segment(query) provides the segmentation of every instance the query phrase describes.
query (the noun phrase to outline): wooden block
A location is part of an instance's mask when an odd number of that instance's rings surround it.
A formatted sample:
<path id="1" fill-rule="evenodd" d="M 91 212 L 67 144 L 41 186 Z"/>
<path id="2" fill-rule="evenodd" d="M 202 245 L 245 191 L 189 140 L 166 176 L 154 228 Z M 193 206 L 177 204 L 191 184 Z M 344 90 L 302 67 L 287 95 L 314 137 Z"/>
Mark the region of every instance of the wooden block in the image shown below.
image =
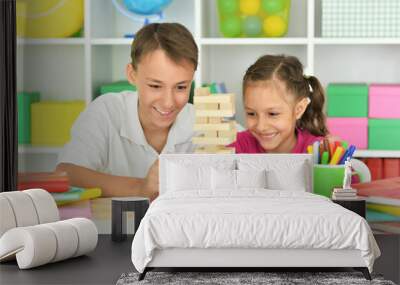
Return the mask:
<path id="1" fill-rule="evenodd" d="M 196 110 L 196 116 L 201 117 L 233 117 L 235 113 L 230 110 Z"/>
<path id="2" fill-rule="evenodd" d="M 221 154 L 235 154 L 235 148 L 230 147 L 226 147 L 224 148 L 219 149 L 214 153 Z"/>
<path id="3" fill-rule="evenodd" d="M 232 138 L 232 137 L 236 139 L 236 137 L 237 131 L 235 130 L 230 130 L 226 131 L 218 131 L 218 137 L 225 137 Z"/>
<path id="4" fill-rule="evenodd" d="M 219 108 L 219 104 L 215 103 L 195 103 L 194 106 L 195 106 L 195 110 L 218 110 Z"/>
<path id="5" fill-rule="evenodd" d="M 207 117 L 196 117 L 195 120 L 195 126 L 199 124 L 203 125 L 208 124 L 209 120 L 209 118 Z"/>
<path id="6" fill-rule="evenodd" d="M 196 148 L 195 153 L 212 154 L 234 154 L 235 152 L 235 148 L 228 147 L 214 146 L 207 146 L 203 147 L 200 147 Z"/>
<path id="7" fill-rule="evenodd" d="M 235 112 L 235 104 L 233 103 L 219 103 L 219 109 L 222 110 L 232 110 L 234 114 Z"/>
<path id="8" fill-rule="evenodd" d="M 218 124 L 222 123 L 222 118 L 220 117 L 210 117 L 209 119 L 209 123 L 212 124 Z"/>
<path id="9" fill-rule="evenodd" d="M 235 101 L 235 99 L 234 94 L 213 94 L 210 96 L 200 96 L 196 97 L 196 95 L 193 99 L 195 104 L 198 103 L 234 103 Z"/>
<path id="10" fill-rule="evenodd" d="M 198 87 L 200 88 L 195 88 L 194 98 L 196 98 L 196 96 L 201 96 L 199 97 L 208 96 L 212 95 L 210 93 L 209 87 Z"/>
<path id="11" fill-rule="evenodd" d="M 218 131 L 212 130 L 210 131 L 202 131 L 202 132 L 204 135 L 204 137 L 218 137 Z"/>
<path id="12" fill-rule="evenodd" d="M 207 130 L 212 131 L 210 130 L 221 131 L 228 131 L 232 129 L 232 124 L 228 122 L 226 123 L 222 123 L 214 124 L 210 123 L 200 124 L 195 124 L 194 126 L 194 130 L 203 131 Z"/>
<path id="13" fill-rule="evenodd" d="M 231 143 L 236 139 L 233 138 L 228 138 L 222 137 L 224 138 L 215 137 L 217 138 L 203 137 L 194 137 L 193 136 L 192 141 L 194 144 L 203 145 L 227 145 Z"/>
<path id="14" fill-rule="evenodd" d="M 206 146 L 198 147 L 196 148 L 195 153 L 214 153 L 219 150 L 218 149 L 217 146 L 211 145 L 210 146 Z"/>

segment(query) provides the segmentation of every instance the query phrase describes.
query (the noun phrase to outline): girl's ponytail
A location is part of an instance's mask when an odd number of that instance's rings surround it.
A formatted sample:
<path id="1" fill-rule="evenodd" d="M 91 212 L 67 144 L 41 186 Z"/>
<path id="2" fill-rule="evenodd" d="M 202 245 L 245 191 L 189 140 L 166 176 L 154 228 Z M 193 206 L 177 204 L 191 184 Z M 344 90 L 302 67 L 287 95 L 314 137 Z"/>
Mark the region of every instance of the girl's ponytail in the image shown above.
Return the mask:
<path id="1" fill-rule="evenodd" d="M 309 97 L 311 101 L 303 115 L 299 120 L 297 124 L 299 128 L 308 130 L 312 134 L 318 136 L 325 136 L 328 134 L 328 130 L 326 126 L 326 120 L 325 115 L 323 111 L 324 101 L 325 103 L 324 91 L 322 86 L 317 78 L 313 76 L 304 77 L 305 82 L 309 89 Z"/>

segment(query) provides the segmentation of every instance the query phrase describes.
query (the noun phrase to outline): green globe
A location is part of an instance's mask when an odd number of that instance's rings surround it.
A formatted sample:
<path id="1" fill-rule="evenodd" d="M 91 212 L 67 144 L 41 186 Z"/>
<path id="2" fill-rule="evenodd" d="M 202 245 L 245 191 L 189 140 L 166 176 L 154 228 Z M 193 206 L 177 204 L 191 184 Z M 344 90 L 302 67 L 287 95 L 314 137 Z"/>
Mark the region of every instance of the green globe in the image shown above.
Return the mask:
<path id="1" fill-rule="evenodd" d="M 262 7 L 265 12 L 269 14 L 273 14 L 282 11 L 285 7 L 285 0 L 262 0 Z"/>
<path id="2" fill-rule="evenodd" d="M 252 37 L 256 37 L 261 35 L 262 31 L 262 23 L 261 19 L 257 16 L 249 16 L 247 17 L 246 17 L 243 23 L 243 27 L 244 33 L 246 36 Z"/>
<path id="3" fill-rule="evenodd" d="M 234 14 L 237 12 L 239 7 L 238 2 L 237 0 L 218 0 L 218 6 L 219 12 L 225 15 L 229 15 Z"/>
<path id="4" fill-rule="evenodd" d="M 231 16 L 233 17 L 229 17 L 223 20 L 221 24 L 221 30 L 222 34 L 226 37 L 239 37 L 241 34 L 241 22 L 240 18 L 236 16 Z"/>

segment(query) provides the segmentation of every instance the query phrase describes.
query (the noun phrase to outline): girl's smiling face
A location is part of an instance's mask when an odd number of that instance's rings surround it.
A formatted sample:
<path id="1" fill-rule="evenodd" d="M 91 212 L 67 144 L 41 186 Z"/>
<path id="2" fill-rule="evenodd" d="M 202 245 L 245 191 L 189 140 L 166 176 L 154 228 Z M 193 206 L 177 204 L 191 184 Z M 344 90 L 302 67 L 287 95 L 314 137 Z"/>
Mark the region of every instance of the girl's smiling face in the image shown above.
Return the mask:
<path id="1" fill-rule="evenodd" d="M 178 114 L 188 101 L 191 84 L 194 74 L 194 68 L 193 64 L 186 60 L 176 63 L 167 56 L 163 50 L 158 49 L 143 56 L 138 65 L 136 70 L 129 63 L 127 67 L 127 76 L 129 81 L 137 87 L 139 99 L 139 117 L 143 128 L 156 129 L 165 129 L 170 127 L 174 122 Z"/>
<path id="2" fill-rule="evenodd" d="M 296 122 L 304 112 L 307 106 L 303 99 L 296 103 L 293 95 L 288 92 L 284 84 L 278 80 L 263 81 L 249 82 L 246 86 L 244 92 L 244 100 L 245 114 L 247 127 L 251 133 L 258 141 L 262 147 L 266 152 L 279 153 L 287 153 L 292 151 L 296 144 L 296 133 L 295 135 Z"/>

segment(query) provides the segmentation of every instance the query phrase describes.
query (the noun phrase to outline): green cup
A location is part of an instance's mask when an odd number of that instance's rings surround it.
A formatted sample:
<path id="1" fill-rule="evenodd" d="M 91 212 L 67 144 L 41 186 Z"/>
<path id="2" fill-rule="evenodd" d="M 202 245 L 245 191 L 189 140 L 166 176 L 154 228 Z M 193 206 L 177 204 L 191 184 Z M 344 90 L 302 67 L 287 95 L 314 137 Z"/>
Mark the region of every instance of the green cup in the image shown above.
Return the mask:
<path id="1" fill-rule="evenodd" d="M 330 198 L 332 193 L 333 188 L 342 188 L 343 184 L 344 174 L 344 165 L 326 165 L 317 164 L 314 165 L 313 182 L 313 189 L 314 193 Z"/>

